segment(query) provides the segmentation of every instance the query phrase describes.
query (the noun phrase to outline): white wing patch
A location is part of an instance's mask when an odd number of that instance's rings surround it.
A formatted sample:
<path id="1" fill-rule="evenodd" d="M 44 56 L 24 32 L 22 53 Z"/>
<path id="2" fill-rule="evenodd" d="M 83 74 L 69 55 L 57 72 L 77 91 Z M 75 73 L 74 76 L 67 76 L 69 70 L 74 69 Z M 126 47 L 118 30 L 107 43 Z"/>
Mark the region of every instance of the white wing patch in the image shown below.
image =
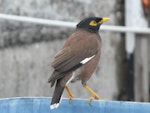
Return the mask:
<path id="1" fill-rule="evenodd" d="M 96 56 L 94 54 L 93 56 L 86 58 L 79 63 L 84 64 L 88 62 L 94 57 Z"/>

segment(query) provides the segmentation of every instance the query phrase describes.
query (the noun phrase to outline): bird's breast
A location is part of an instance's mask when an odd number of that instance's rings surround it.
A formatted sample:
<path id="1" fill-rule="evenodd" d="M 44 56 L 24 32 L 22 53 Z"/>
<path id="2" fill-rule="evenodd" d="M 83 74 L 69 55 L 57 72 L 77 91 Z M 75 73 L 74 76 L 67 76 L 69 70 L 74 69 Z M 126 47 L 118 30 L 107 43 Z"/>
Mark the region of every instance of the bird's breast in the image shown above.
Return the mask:
<path id="1" fill-rule="evenodd" d="M 82 70 L 79 77 L 81 78 L 82 82 L 83 83 L 84 83 L 89 80 L 92 75 L 94 72 L 99 62 L 101 53 L 101 45 L 99 42 L 99 50 L 93 59 L 92 59 L 84 65 L 81 67 L 81 71 Z"/>

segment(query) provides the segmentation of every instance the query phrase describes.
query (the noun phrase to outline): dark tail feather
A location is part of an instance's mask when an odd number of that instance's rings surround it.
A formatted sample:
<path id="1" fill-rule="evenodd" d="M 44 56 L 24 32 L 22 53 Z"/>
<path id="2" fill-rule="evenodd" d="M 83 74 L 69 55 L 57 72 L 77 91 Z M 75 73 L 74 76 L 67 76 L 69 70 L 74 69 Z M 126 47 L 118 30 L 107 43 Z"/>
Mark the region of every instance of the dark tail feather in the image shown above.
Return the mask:
<path id="1" fill-rule="evenodd" d="M 55 81 L 58 79 L 54 79 L 55 76 L 57 72 L 55 71 L 54 71 L 51 76 L 48 80 L 48 83 L 51 83 L 51 87 L 53 87 L 55 83 Z"/>
<path id="2" fill-rule="evenodd" d="M 57 80 L 57 81 L 54 93 L 52 99 L 50 108 L 53 109 L 58 107 L 59 106 L 59 102 L 60 100 L 65 87 L 66 86 L 61 86 L 60 81 L 61 80 Z"/>
<path id="3" fill-rule="evenodd" d="M 59 72 L 55 71 L 54 71 L 49 79 L 48 78 L 48 83 L 51 83 L 51 87 L 53 87 L 53 85 L 54 85 L 56 80 L 60 79 L 61 78 L 56 78 L 57 75 L 58 77 L 59 73 L 61 75 Z"/>

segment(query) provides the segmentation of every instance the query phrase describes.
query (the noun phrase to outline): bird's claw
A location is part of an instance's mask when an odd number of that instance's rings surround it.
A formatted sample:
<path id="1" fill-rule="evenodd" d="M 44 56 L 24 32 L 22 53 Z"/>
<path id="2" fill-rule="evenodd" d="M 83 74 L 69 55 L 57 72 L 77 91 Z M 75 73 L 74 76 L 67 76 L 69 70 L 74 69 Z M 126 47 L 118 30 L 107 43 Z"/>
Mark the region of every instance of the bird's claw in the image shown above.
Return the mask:
<path id="1" fill-rule="evenodd" d="M 98 96 L 94 96 L 96 97 L 90 97 L 88 100 L 89 105 L 91 106 L 92 101 L 95 100 L 99 100 L 101 98 Z"/>
<path id="2" fill-rule="evenodd" d="M 71 95 L 68 97 L 69 101 L 68 99 L 70 105 L 72 98 L 75 98 Z"/>
<path id="3" fill-rule="evenodd" d="M 90 97 L 88 100 L 89 105 L 91 106 L 91 103 L 94 99 L 94 97 Z"/>

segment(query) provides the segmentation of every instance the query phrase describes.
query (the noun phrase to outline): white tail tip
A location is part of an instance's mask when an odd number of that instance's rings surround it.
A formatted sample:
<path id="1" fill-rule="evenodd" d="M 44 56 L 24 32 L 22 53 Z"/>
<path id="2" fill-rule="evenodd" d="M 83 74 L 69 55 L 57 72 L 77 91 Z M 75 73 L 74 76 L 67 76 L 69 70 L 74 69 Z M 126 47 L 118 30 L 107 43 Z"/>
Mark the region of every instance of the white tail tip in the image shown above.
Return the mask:
<path id="1" fill-rule="evenodd" d="M 59 103 L 55 103 L 55 104 L 50 105 L 50 109 L 54 109 L 58 107 L 59 105 Z"/>

